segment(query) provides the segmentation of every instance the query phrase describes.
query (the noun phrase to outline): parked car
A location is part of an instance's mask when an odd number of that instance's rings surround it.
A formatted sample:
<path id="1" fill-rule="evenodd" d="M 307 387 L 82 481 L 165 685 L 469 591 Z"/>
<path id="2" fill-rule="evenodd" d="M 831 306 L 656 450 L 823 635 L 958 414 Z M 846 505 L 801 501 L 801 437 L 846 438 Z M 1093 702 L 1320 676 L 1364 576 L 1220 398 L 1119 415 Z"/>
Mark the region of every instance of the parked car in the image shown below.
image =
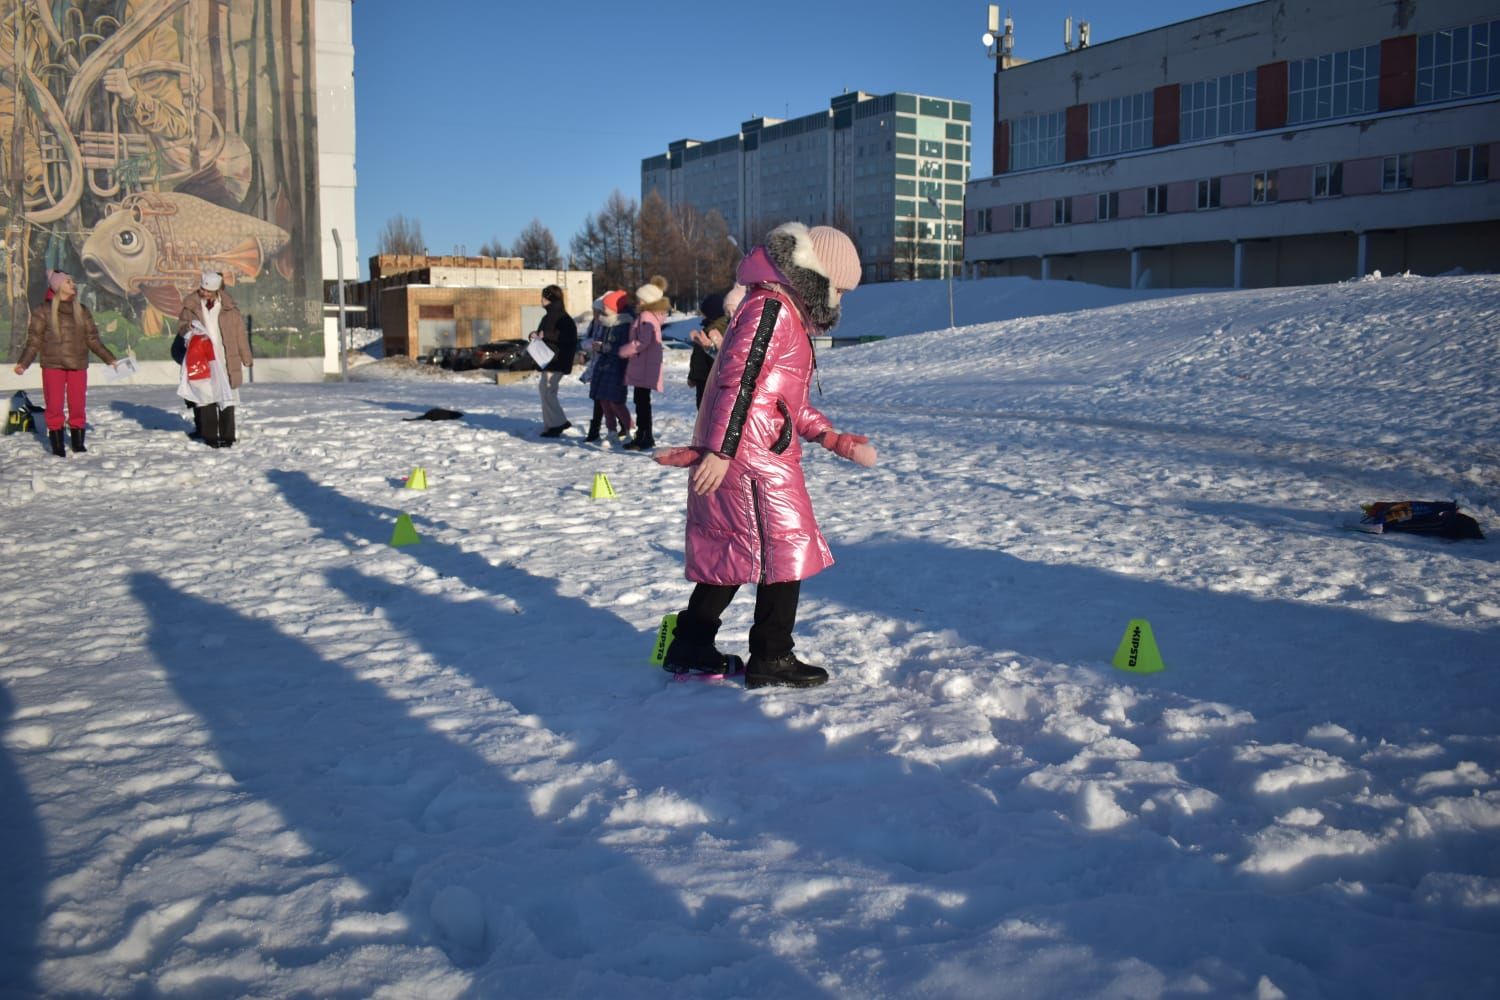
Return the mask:
<path id="1" fill-rule="evenodd" d="M 514 367 L 522 358 L 530 359 L 526 356 L 527 339 L 510 339 L 477 346 L 473 348 L 479 368 L 494 370 L 521 370 Z"/>

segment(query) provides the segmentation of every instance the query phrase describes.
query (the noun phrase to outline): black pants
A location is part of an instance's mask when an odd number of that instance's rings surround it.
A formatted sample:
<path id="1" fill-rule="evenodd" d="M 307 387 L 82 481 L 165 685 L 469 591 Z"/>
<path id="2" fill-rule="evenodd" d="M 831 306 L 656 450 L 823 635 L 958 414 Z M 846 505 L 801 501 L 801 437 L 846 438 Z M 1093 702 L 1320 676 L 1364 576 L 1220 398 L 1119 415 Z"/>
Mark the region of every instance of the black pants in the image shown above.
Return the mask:
<path id="1" fill-rule="evenodd" d="M 749 650 L 752 656 L 774 658 L 790 653 L 795 645 L 792 636 L 800 594 L 800 580 L 773 584 L 757 585 L 754 622 L 749 635 Z M 739 587 L 698 584 L 691 595 L 687 609 L 678 615 L 676 636 L 694 643 L 712 643 L 720 625 L 722 616 L 738 591 Z"/>
<path id="2" fill-rule="evenodd" d="M 702 399 L 707 385 L 701 381 L 694 384 L 696 396 L 696 407 L 701 408 Z"/>
<path id="3" fill-rule="evenodd" d="M 651 388 L 636 386 L 634 390 L 634 401 L 636 412 L 636 431 L 635 440 L 647 445 L 654 445 L 654 437 L 652 427 Z"/>
<path id="4" fill-rule="evenodd" d="M 215 447 L 232 444 L 236 441 L 235 406 L 208 405 L 194 406 L 195 426 L 198 434 L 205 442 Z"/>
<path id="5" fill-rule="evenodd" d="M 602 419 L 603 417 L 603 408 L 602 403 L 598 400 L 594 400 L 592 413 L 587 436 L 587 440 L 596 440 L 599 438 Z"/>

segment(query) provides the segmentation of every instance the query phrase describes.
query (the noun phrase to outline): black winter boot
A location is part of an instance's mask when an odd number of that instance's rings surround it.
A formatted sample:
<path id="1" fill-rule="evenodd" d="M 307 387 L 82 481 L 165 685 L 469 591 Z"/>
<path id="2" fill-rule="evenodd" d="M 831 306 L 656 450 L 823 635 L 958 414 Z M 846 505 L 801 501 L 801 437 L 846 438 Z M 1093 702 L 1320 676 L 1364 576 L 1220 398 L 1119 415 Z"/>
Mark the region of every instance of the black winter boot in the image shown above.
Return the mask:
<path id="1" fill-rule="evenodd" d="M 743 672 L 746 666 L 740 656 L 722 653 L 712 642 L 693 642 L 674 638 L 664 658 L 663 669 L 673 673 L 737 674 Z"/>
<path id="2" fill-rule="evenodd" d="M 774 685 L 802 688 L 818 686 L 827 682 L 829 676 L 826 670 L 800 661 L 790 652 L 778 657 L 760 657 L 752 653 L 746 669 L 746 687 L 751 689 Z"/>
<path id="3" fill-rule="evenodd" d="M 195 407 L 195 417 L 204 443 L 213 448 L 220 448 L 220 432 L 219 407 L 215 404 L 210 404 Z"/>
<path id="4" fill-rule="evenodd" d="M 219 436 L 220 446 L 226 448 L 230 447 L 236 442 L 235 407 L 229 406 L 220 408 L 219 429 Z"/>
<path id="5" fill-rule="evenodd" d="M 85 436 L 86 430 L 82 428 L 70 428 L 71 449 L 76 453 L 86 452 L 85 441 Z"/>
<path id="6" fill-rule="evenodd" d="M 54 431 L 48 430 L 48 438 L 52 455 L 60 457 L 66 457 L 63 431 L 59 429 Z"/>

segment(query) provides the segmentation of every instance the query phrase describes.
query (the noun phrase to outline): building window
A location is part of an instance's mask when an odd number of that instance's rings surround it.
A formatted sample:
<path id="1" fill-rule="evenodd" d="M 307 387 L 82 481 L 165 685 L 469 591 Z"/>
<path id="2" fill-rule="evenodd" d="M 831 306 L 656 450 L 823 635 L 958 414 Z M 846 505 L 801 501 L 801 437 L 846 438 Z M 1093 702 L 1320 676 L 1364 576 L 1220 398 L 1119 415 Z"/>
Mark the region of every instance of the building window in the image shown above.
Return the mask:
<path id="1" fill-rule="evenodd" d="M 1393 191 L 1409 189 L 1412 183 L 1411 178 L 1412 157 L 1410 153 L 1384 157 L 1383 162 L 1382 191 Z"/>
<path id="2" fill-rule="evenodd" d="M 1106 156 L 1132 150 L 1151 147 L 1154 109 L 1154 96 L 1148 92 L 1089 104 L 1089 157 Z"/>
<path id="3" fill-rule="evenodd" d="M 1154 215 L 1166 213 L 1168 204 L 1167 195 L 1167 186 L 1163 184 L 1145 188 L 1145 214 Z"/>
<path id="4" fill-rule="evenodd" d="M 1336 197 L 1342 195 L 1342 163 L 1337 163 L 1317 164 L 1314 169 L 1313 188 L 1313 197 L 1318 198 Z"/>
<path id="5" fill-rule="evenodd" d="M 1256 75 L 1253 70 L 1180 86 L 1180 141 L 1192 141 L 1255 130 Z"/>
<path id="6" fill-rule="evenodd" d="M 1288 99 L 1288 124 L 1294 124 L 1378 111 L 1379 46 L 1368 46 L 1308 59 L 1289 62 Z"/>
<path id="7" fill-rule="evenodd" d="M 1096 216 L 1099 221 L 1106 221 L 1117 218 L 1119 211 L 1118 192 L 1110 192 L 1097 194 L 1097 203 Z"/>
<path id="8" fill-rule="evenodd" d="M 1252 174 L 1252 193 L 1251 198 L 1252 204 L 1267 204 L 1274 203 L 1278 200 L 1277 191 L 1277 171 L 1263 171 Z"/>
<path id="9" fill-rule="evenodd" d="M 1059 198 L 1054 200 L 1054 217 L 1053 221 L 1055 225 L 1071 224 L 1072 220 L 1072 202 L 1071 198 Z"/>
<path id="10" fill-rule="evenodd" d="M 1013 207 L 1013 228 L 1017 230 L 1030 228 L 1031 222 L 1031 206 L 1029 202 L 1017 204 Z"/>
<path id="11" fill-rule="evenodd" d="M 1210 178 L 1197 181 L 1197 208 L 1203 210 L 1219 208 L 1221 203 L 1220 197 L 1221 187 L 1219 178 Z"/>
<path id="12" fill-rule="evenodd" d="M 988 233 L 992 232 L 992 209 L 984 209 L 976 211 L 975 229 L 976 233 Z"/>
<path id="13" fill-rule="evenodd" d="M 1011 170 L 1021 170 L 1062 163 L 1064 158 L 1065 115 L 1063 111 L 1012 121 L 1009 166 Z"/>
<path id="14" fill-rule="evenodd" d="M 1456 150 L 1454 183 L 1468 183 L 1488 181 L 1488 157 L 1489 147 L 1484 145 L 1461 147 Z"/>
<path id="15" fill-rule="evenodd" d="M 1479 96 L 1500 91 L 1500 20 L 1496 20 L 1418 36 L 1416 101 L 1420 104 Z"/>

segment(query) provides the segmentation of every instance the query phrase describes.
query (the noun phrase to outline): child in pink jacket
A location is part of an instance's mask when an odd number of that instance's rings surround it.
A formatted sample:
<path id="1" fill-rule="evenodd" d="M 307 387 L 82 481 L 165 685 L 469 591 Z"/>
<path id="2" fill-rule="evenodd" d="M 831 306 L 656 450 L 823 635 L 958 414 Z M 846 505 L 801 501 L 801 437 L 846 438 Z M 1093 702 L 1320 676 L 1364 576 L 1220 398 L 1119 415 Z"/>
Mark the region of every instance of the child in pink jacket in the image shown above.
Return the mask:
<path id="1" fill-rule="evenodd" d="M 840 297 L 860 283 L 861 268 L 853 242 L 836 228 L 788 223 L 777 228 L 741 262 L 736 280 L 748 289 L 734 315 L 707 381 L 691 448 L 674 449 L 656 457 L 661 464 L 692 467 L 687 513 L 685 576 L 697 584 L 685 610 L 679 613 L 675 637 L 663 663 L 669 672 L 736 672 L 739 658 L 721 653 L 713 644 L 724 612 L 741 584 L 757 584 L 754 623 L 749 635 L 750 660 L 745 667 L 747 688 L 776 684 L 806 688 L 827 682 L 827 671 L 796 659 L 792 634 L 802 581 L 832 564 L 832 555 L 817 525 L 801 472 L 801 440 L 813 441 L 867 467 L 876 463 L 875 449 L 862 436 L 838 433 L 808 399 L 816 362 L 810 336 L 830 329 L 838 322 Z"/>

